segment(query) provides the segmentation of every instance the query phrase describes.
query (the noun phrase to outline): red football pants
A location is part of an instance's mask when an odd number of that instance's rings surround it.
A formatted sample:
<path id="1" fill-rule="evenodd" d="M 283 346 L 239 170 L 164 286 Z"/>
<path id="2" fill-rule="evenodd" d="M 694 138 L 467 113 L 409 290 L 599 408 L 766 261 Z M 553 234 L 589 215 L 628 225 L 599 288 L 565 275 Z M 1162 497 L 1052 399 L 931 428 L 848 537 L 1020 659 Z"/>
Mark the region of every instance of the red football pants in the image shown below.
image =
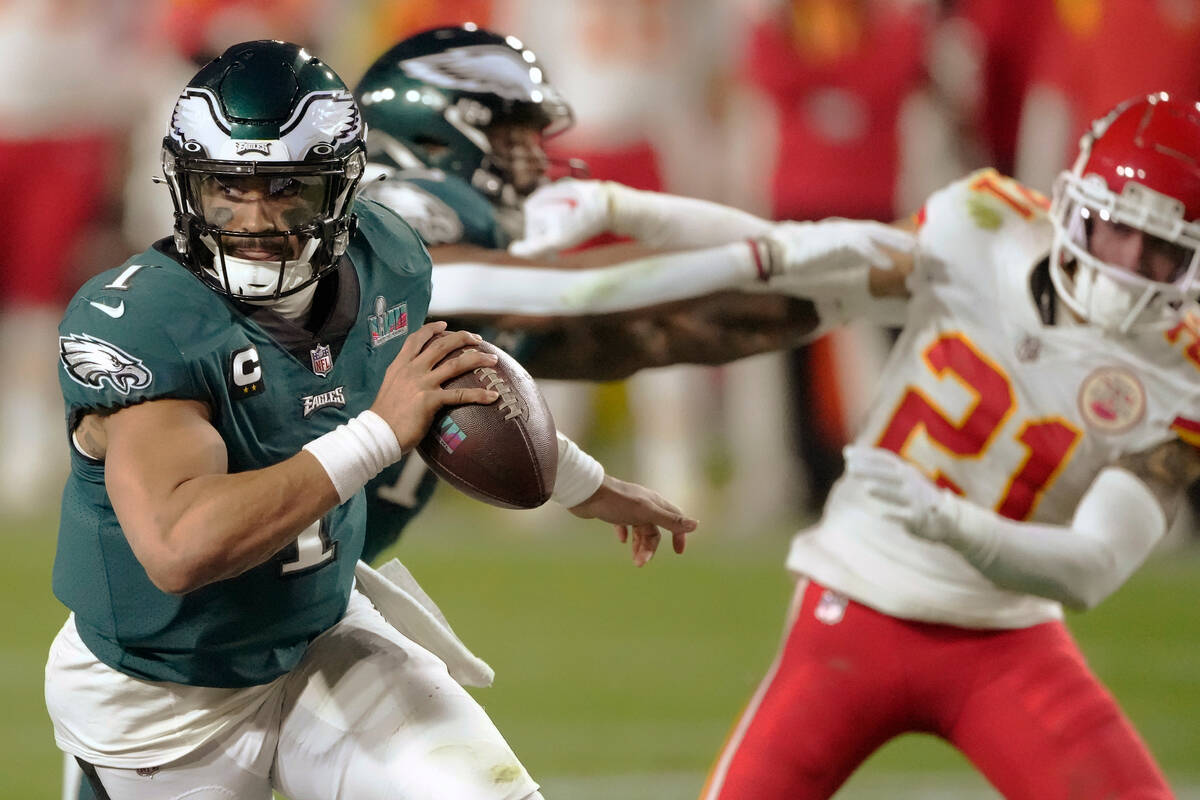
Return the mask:
<path id="1" fill-rule="evenodd" d="M 793 603 L 793 619 L 782 649 L 721 754 L 703 794 L 704 800 L 801 800 L 830 797 L 874 750 L 904 732 L 924 732 L 940 736 L 962 751 L 1006 798 L 1038 800 L 1105 798 L 1147 800 L 1173 796 L 1145 746 L 1110 695 L 1090 671 L 1064 625 L 1054 622 L 1017 630 L 977 630 L 899 620 L 849 600 L 839 621 L 836 602 L 826 602 L 821 622 L 815 613 L 826 589 L 802 580 Z"/>

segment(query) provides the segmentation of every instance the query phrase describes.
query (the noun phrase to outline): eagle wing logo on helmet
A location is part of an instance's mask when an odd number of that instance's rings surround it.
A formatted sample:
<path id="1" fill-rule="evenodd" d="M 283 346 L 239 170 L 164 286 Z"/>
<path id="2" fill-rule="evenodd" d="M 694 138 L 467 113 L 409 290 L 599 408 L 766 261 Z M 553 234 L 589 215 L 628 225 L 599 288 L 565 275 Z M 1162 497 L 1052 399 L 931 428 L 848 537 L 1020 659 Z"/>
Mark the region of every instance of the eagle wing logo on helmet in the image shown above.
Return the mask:
<path id="1" fill-rule="evenodd" d="M 493 94 L 506 100 L 529 101 L 539 92 L 539 100 L 550 100 L 557 97 L 554 89 L 544 82 L 536 81 L 531 73 L 535 68 L 519 60 L 512 49 L 497 45 L 482 45 L 471 47 L 457 47 L 442 52 L 406 59 L 400 67 L 410 77 L 436 87 L 483 94 Z"/>
<path id="2" fill-rule="evenodd" d="M 362 120 L 360 112 L 352 94 L 345 90 L 312 92 L 299 103 L 295 112 L 280 128 L 280 138 L 289 153 L 302 157 L 321 144 L 330 148 L 326 153 L 331 153 L 342 143 L 352 141 L 362 135 Z"/>
<path id="3" fill-rule="evenodd" d="M 135 358 L 109 342 L 84 334 L 73 334 L 59 337 L 60 358 L 69 376 L 76 382 L 94 389 L 100 390 L 105 382 L 122 395 L 127 395 L 133 390 L 149 387 L 153 375 L 140 359 Z"/>
<path id="4" fill-rule="evenodd" d="M 185 151 L 196 153 L 215 154 L 220 144 L 229 138 L 231 128 L 230 123 L 221 114 L 217 100 L 210 90 L 199 88 L 189 88 L 183 92 L 177 102 L 172 115 L 170 130 L 171 137 L 180 143 Z"/>

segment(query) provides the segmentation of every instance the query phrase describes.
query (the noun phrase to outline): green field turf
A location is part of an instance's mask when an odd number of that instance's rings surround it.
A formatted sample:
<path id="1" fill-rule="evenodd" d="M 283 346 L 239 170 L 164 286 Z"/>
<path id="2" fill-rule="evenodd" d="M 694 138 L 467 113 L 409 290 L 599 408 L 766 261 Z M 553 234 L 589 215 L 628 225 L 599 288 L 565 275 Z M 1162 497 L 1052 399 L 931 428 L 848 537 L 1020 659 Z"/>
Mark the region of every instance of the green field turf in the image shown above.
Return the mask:
<path id="1" fill-rule="evenodd" d="M 696 797 L 712 757 L 772 656 L 791 586 L 782 568 L 789 530 L 739 538 L 714 527 L 696 535 L 685 557 L 663 552 L 646 568 L 635 571 L 605 525 L 575 520 L 564 512 L 537 512 L 536 518 L 480 508 L 444 490 L 401 547 L 404 559 L 468 644 L 497 670 L 496 686 L 476 693 L 551 799 L 687 800 Z M 1153 749 L 1182 797 L 1200 798 L 1200 616 L 1195 611 L 1200 590 L 1200 552 L 1187 550 L 1156 558 L 1117 595 L 1091 614 L 1070 620 L 1095 670 L 1107 681 Z M 7 618 L 0 651 L 0 798 L 57 798 L 59 763 L 42 703 L 42 667 L 47 646 L 66 613 L 48 593 L 54 521 L 9 521 L 3 526 L 7 556 L 0 567 L 0 591 Z M 938 742 L 912 736 L 883 749 L 838 796 L 842 798 L 994 797 L 957 754 Z"/>

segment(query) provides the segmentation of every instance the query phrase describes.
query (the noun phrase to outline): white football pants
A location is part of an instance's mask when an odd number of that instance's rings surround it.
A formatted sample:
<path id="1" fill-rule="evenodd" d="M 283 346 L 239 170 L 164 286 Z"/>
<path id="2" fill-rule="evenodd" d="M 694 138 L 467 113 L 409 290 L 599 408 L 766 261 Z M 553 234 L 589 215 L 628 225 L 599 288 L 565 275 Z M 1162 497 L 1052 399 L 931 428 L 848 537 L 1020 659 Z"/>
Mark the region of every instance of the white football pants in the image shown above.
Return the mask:
<path id="1" fill-rule="evenodd" d="M 279 686 L 279 693 L 265 702 L 262 711 L 182 759 L 149 771 L 96 766 L 97 774 L 111 800 L 270 800 L 273 788 L 293 800 L 538 800 L 537 786 L 479 704 L 451 678 L 440 660 L 396 631 L 356 592 L 344 618 L 312 645 L 301 662 Z M 259 759 L 248 768 L 245 753 L 276 734 L 273 759 Z"/>

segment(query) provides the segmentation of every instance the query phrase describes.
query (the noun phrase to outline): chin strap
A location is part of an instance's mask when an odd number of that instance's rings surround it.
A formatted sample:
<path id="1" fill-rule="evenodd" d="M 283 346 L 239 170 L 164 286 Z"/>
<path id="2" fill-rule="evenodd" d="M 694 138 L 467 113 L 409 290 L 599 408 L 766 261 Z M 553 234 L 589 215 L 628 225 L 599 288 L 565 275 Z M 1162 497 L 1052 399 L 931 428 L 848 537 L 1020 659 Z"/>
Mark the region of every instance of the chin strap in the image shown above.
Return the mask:
<path id="1" fill-rule="evenodd" d="M 212 255 L 212 263 L 204 269 L 219 285 L 228 289 L 233 296 L 245 301 L 271 300 L 280 281 L 280 270 L 283 274 L 281 291 L 288 292 L 309 279 L 313 273 L 312 258 L 320 244 L 320 239 L 310 237 L 295 259 L 282 262 L 250 260 L 226 254 L 218 246 L 211 235 L 200 239 Z M 226 287 L 226 275 L 229 281 Z M 264 286 L 254 290 L 255 286 Z"/>
<path id="2" fill-rule="evenodd" d="M 289 320 L 297 320 L 305 318 L 311 310 L 319 281 L 314 281 L 307 286 L 289 295 L 273 300 L 249 300 L 243 301 L 253 306 L 269 308 L 276 313 Z"/>

